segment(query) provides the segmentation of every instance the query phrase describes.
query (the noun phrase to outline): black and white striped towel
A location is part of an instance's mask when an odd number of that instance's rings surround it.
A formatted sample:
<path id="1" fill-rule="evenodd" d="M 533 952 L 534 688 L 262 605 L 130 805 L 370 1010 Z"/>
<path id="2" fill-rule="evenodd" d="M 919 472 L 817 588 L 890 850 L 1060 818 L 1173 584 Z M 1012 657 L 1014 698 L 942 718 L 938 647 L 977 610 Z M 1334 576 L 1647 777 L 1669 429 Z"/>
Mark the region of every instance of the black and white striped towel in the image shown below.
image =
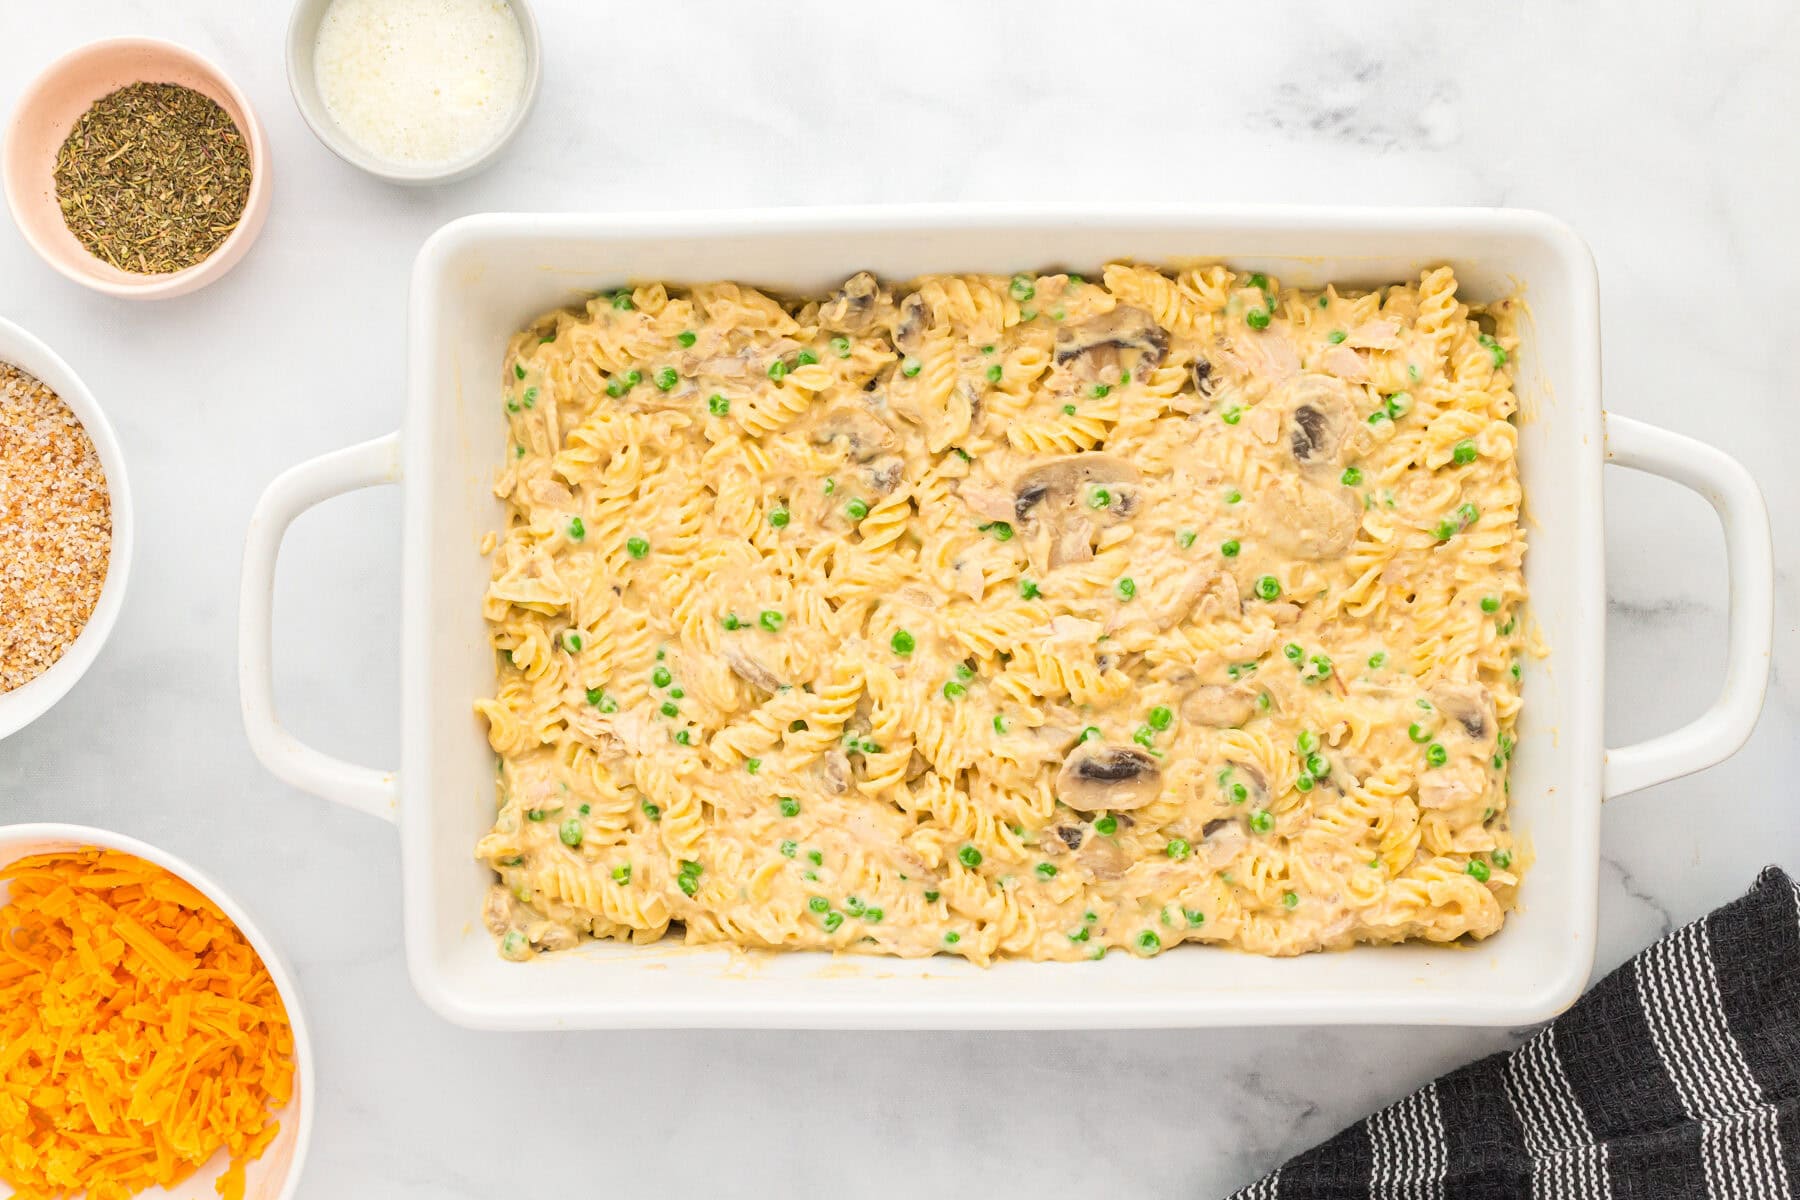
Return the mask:
<path id="1" fill-rule="evenodd" d="M 1800 1197 L 1800 888 L 1777 867 L 1768 867 L 1747 895 L 1660 940 L 1609 975 L 1565 1013 L 1518 1047 L 1458 1069 L 1291 1161 L 1230 1200 L 1304 1200 L 1612 1198 L 1616 1200 L 1795 1200 Z"/>

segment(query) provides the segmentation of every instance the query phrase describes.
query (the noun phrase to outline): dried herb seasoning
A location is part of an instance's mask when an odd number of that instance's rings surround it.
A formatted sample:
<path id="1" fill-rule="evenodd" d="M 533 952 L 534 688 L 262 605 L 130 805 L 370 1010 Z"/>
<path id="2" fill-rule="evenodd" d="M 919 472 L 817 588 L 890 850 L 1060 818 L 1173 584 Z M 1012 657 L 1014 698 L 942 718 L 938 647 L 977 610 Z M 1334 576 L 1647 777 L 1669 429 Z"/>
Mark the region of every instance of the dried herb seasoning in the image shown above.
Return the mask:
<path id="1" fill-rule="evenodd" d="M 165 274 L 193 266 L 213 253 L 236 227 L 247 201 L 253 172 L 244 135 L 218 103 L 197 91 L 173 83 L 135 83 L 101 98 L 79 118 L 58 152 L 54 183 L 65 224 L 91 254 L 120 269 L 141 274 Z"/>

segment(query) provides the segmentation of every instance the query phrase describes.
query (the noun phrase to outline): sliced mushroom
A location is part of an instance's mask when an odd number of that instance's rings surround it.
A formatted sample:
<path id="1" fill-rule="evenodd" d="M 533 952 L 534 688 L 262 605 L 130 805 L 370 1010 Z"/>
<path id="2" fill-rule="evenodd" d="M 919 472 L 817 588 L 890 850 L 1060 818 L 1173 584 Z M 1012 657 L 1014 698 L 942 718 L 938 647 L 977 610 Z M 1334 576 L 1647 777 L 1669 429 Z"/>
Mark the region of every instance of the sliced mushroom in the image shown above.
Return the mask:
<path id="1" fill-rule="evenodd" d="M 1065 825 L 1055 827 L 1053 831 L 1054 837 L 1062 843 L 1063 847 L 1069 850 L 1080 849 L 1084 836 L 1084 832 L 1081 826 Z"/>
<path id="2" fill-rule="evenodd" d="M 1342 462 L 1349 445 L 1351 434 L 1358 424 L 1344 384 L 1334 377 L 1312 373 L 1299 376 L 1289 385 L 1283 408 L 1283 428 L 1291 454 L 1300 466 L 1334 470 Z"/>
<path id="3" fill-rule="evenodd" d="M 1192 379 L 1196 393 L 1204 398 L 1211 398 L 1218 381 L 1214 377 L 1212 363 L 1203 356 L 1197 356 L 1191 368 Z"/>
<path id="4" fill-rule="evenodd" d="M 1160 768 L 1149 754 L 1134 747 L 1109 746 L 1098 743 L 1078 745 L 1065 760 L 1056 780 L 1057 797 L 1069 807 L 1081 812 L 1122 811 L 1139 808 L 1154 801 L 1160 792 L 1162 781 Z"/>
<path id="5" fill-rule="evenodd" d="M 1013 481 L 1013 519 L 1025 525 L 1036 541 L 1046 546 L 1048 567 L 1091 559 L 1095 518 L 1120 520 L 1136 509 L 1128 494 L 1141 478 L 1135 467 L 1119 458 L 1100 452 L 1084 452 L 1045 460 L 1020 473 Z M 1087 489 L 1105 485 L 1114 497 L 1105 509 L 1095 509 L 1083 502 Z"/>
<path id="6" fill-rule="evenodd" d="M 1098 880 L 1114 880 L 1123 876 L 1129 866 L 1129 860 L 1123 850 L 1111 839 L 1097 835 L 1086 838 L 1084 846 L 1076 853 L 1076 860 Z"/>
<path id="7" fill-rule="evenodd" d="M 904 474 L 904 460 L 897 455 L 884 455 L 872 461 L 869 465 L 868 470 L 870 485 L 875 492 L 883 496 L 891 494 L 898 485 Z"/>
<path id="8" fill-rule="evenodd" d="M 1241 684 L 1206 684 L 1195 688 L 1181 701 L 1180 712 L 1183 719 L 1201 725 L 1217 728 L 1234 728 L 1247 722 L 1256 712 L 1256 696 L 1254 691 Z"/>
<path id="9" fill-rule="evenodd" d="M 906 353 L 912 353 L 922 348 L 928 321 L 928 312 L 922 295 L 914 291 L 900 302 L 898 319 L 894 328 L 893 339 L 896 347 Z"/>
<path id="10" fill-rule="evenodd" d="M 834 747 L 822 756 L 820 770 L 826 789 L 834 794 L 842 794 L 848 790 L 853 778 L 853 773 L 848 757 L 841 749 Z"/>
<path id="11" fill-rule="evenodd" d="M 1229 759 L 1226 766 L 1234 772 L 1232 783 L 1242 783 L 1246 790 L 1247 795 L 1243 803 L 1247 812 L 1266 806 L 1269 800 L 1269 789 L 1266 777 L 1257 766 Z"/>
<path id="12" fill-rule="evenodd" d="M 825 412 L 813 427 L 809 440 L 816 445 L 827 445 L 840 439 L 845 441 L 849 457 L 858 463 L 868 462 L 878 455 L 896 448 L 898 440 L 893 430 L 867 409 L 851 404 L 840 404 Z"/>
<path id="13" fill-rule="evenodd" d="M 1107 365 L 1117 365 L 1120 350 L 1139 350 L 1138 364 L 1151 369 L 1160 365 L 1166 356 L 1169 342 L 1167 333 L 1159 327 L 1149 313 L 1132 306 L 1120 305 L 1108 312 L 1074 325 L 1065 325 L 1057 330 L 1055 348 L 1055 362 L 1060 366 L 1079 358 L 1085 358 L 1089 369 L 1096 373 Z"/>
<path id="14" fill-rule="evenodd" d="M 1485 746 L 1497 740 L 1497 725 L 1492 698 L 1484 689 L 1474 684 L 1444 683 L 1432 689 L 1429 695 L 1440 711 L 1453 720 L 1470 739 Z"/>
<path id="15" fill-rule="evenodd" d="M 1290 476 L 1279 478 L 1263 491 L 1258 504 L 1260 535 L 1282 553 L 1303 559 L 1322 560 L 1339 556 L 1351 547 L 1360 528 L 1362 515 L 1354 491 L 1337 485 L 1335 480 L 1328 484 Z"/>
<path id="16" fill-rule="evenodd" d="M 864 334 L 878 321 L 879 309 L 889 298 L 883 293 L 875 276 L 865 271 L 853 275 L 837 290 L 832 293 L 819 312 L 820 326 L 825 329 L 848 334 Z"/>
<path id="17" fill-rule="evenodd" d="M 736 645 L 728 645 L 720 652 L 731 671 L 750 685 L 771 694 L 779 690 L 783 683 L 772 669 Z"/>
<path id="18" fill-rule="evenodd" d="M 572 949 L 579 944 L 579 935 L 567 925 L 557 923 L 547 925 L 532 940 L 538 949 L 545 952 L 552 952 Z"/>
<path id="19" fill-rule="evenodd" d="M 1222 829 L 1232 826 L 1235 822 L 1230 818 L 1215 818 L 1206 822 L 1202 828 L 1202 840 L 1208 839 Z"/>
<path id="20" fill-rule="evenodd" d="M 911 751 L 905 776 L 906 782 L 913 782 L 933 769 L 932 763 L 916 750 Z"/>

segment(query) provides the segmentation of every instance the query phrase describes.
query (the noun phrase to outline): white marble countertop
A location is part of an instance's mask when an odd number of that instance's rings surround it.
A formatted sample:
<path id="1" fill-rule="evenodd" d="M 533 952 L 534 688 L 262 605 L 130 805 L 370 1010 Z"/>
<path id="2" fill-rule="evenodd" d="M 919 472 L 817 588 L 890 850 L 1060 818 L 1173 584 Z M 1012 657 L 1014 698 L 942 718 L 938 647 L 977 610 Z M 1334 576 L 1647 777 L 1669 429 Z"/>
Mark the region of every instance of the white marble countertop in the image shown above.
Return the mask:
<path id="1" fill-rule="evenodd" d="M 1711 441 L 1749 465 L 1768 494 L 1778 550 L 1777 645 L 1767 710 L 1749 747 L 1716 770 L 1611 804 L 1605 815 L 1599 970 L 1743 889 L 1769 860 L 1800 871 L 1799 562 L 1800 369 L 1791 350 L 1800 260 L 1791 193 L 1800 176 L 1800 12 L 1781 0 L 1733 0 L 1658 18 L 1631 4 L 1528 5 L 1525 13 L 1425 1 L 1378 6 L 981 4 L 928 0 L 908 5 L 601 4 L 537 0 L 546 48 L 544 91 L 520 144 L 484 177 L 437 191 L 397 191 L 347 168 L 312 139 L 289 101 L 281 58 L 287 5 L 267 0 L 87 0 L 0 11 L 0 114 L 50 58 L 91 38 L 129 33 L 164 35 L 216 58 L 253 99 L 274 147 L 274 207 L 259 245 L 228 279 L 192 297 L 148 306 L 103 299 L 57 277 L 0 221 L 0 312 L 49 340 L 85 378 L 115 422 L 133 472 L 141 541 L 126 610 L 100 663 L 57 710 L 0 746 L 0 820 L 80 820 L 139 835 L 203 865 L 257 913 L 299 971 L 317 1042 L 321 1105 L 303 1196 L 433 1200 L 589 1194 L 1217 1196 L 1442 1070 L 1511 1043 L 1508 1031 L 1401 1028 L 1060 1034 L 477 1034 L 446 1026 L 416 999 L 401 959 L 396 841 L 392 829 L 278 785 L 252 758 L 240 722 L 234 666 L 237 575 L 247 514 L 260 489 L 284 466 L 398 424 L 407 267 L 423 236 L 464 212 L 1028 198 L 1519 205 L 1555 212 L 1592 242 L 1602 276 L 1607 407 Z M 398 498 L 390 491 L 341 500 L 302 519 L 288 542 L 277 593 L 279 701 L 298 734 L 361 762 L 391 762 L 396 748 Z M 1666 729 L 1698 713 L 1722 678 L 1724 563 L 1716 524 L 1701 500 L 1666 483 L 1608 472 L 1608 733 L 1616 743 Z"/>

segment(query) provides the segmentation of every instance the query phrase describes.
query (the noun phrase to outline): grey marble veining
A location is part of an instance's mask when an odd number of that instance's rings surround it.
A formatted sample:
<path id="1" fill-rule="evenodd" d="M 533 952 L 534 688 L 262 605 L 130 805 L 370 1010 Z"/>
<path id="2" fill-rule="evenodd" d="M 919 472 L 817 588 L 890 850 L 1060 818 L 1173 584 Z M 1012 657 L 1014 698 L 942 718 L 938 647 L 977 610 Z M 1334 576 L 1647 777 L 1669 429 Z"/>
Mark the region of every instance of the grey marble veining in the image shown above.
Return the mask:
<path id="1" fill-rule="evenodd" d="M 85 820 L 146 837 L 204 865 L 259 915 L 298 968 L 316 1035 L 322 1103 L 304 1197 L 441 1200 L 680 1192 L 731 1196 L 1217 1196 L 1438 1072 L 1513 1043 L 1509 1031 L 1442 1028 L 918 1035 L 772 1034 L 477 1035 L 445 1026 L 416 1000 L 401 961 L 393 831 L 280 786 L 257 767 L 240 730 L 234 667 L 237 569 L 248 508 L 267 481 L 292 461 L 392 429 L 400 408 L 406 272 L 421 238 L 446 219 L 480 209 L 599 209 L 1016 198 L 1514 204 L 1554 211 L 1591 241 L 1601 269 L 1608 407 L 1714 442 L 1746 463 L 1765 487 L 1778 539 L 1778 632 L 1769 707 L 1749 747 L 1711 772 L 1614 803 L 1605 814 L 1599 970 L 1745 887 L 1765 861 L 1800 870 L 1800 632 L 1794 542 L 1800 531 L 1800 370 L 1790 346 L 1800 242 L 1791 214 L 1800 153 L 1800 10 L 1779 0 L 1738 0 L 1653 13 L 1642 5 L 1193 5 L 1176 3 L 839 5 L 537 3 L 547 54 L 541 102 L 520 144 L 488 175 L 438 191 L 402 192 L 361 177 L 314 142 L 288 100 L 281 57 L 285 4 L 87 0 L 80 5 L 0 7 L 0 113 L 49 58 L 87 39 L 128 32 L 170 36 L 218 59 L 253 99 L 274 146 L 274 207 L 261 242 L 234 275 L 198 296 L 151 306 L 107 301 L 54 277 L 0 221 L 0 313 L 45 337 L 82 373 L 113 417 L 133 469 L 142 538 L 129 602 L 103 660 L 56 712 L 0 746 L 0 818 Z M 304 516 L 288 542 L 277 590 L 279 703 L 299 735 L 363 762 L 390 761 L 396 744 L 398 499 L 374 492 Z M 1673 486 L 1615 471 L 1607 479 L 1609 736 L 1646 737 L 1699 713 L 1722 678 L 1724 563 L 1715 522 L 1703 503 Z"/>

